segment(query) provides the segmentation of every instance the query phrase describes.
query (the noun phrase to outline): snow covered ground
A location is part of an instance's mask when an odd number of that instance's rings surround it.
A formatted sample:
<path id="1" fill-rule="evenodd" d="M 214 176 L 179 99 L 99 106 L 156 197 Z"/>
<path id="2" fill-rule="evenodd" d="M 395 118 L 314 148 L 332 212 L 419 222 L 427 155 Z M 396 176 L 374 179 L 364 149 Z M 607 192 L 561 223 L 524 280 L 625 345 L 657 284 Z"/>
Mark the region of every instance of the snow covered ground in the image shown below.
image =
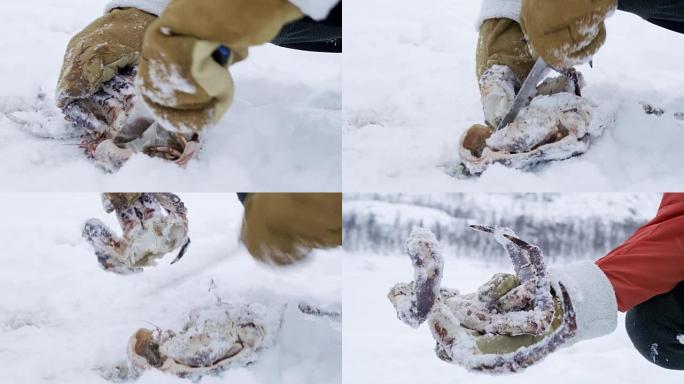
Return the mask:
<path id="1" fill-rule="evenodd" d="M 53 95 L 66 45 L 70 38 L 102 13 L 106 0 L 26 0 L 22 1 L 1 1 L 0 8 L 0 48 L 5 53 L 0 59 L 0 150 L 6 159 L 0 165 L 1 189 L 11 191 L 71 191 L 75 192 L 108 190 L 261 191 L 339 191 L 341 187 L 341 55 L 300 52 L 269 45 L 253 49 L 249 60 L 232 68 L 236 86 L 236 99 L 232 109 L 218 126 L 203 135 L 204 147 L 198 161 L 194 161 L 184 170 L 171 163 L 141 155 L 134 156 L 116 175 L 104 174 L 82 157 L 74 139 L 64 139 L 65 129 L 63 120 L 53 105 Z M 29 111 L 21 114 L 22 118 L 31 117 L 40 127 L 21 126 L 6 117 L 18 110 Z M 45 104 L 35 100 L 40 93 L 48 95 Z"/>
<path id="2" fill-rule="evenodd" d="M 460 134 L 471 125 L 483 121 L 476 80 L 474 56 L 477 34 L 474 23 L 479 11 L 480 1 L 436 0 L 419 4 L 412 0 L 347 1 L 345 10 L 344 97 L 343 184 L 346 191 L 504 191 L 610 191 L 614 190 L 645 191 L 680 190 L 684 187 L 684 174 L 680 165 L 684 159 L 680 144 L 684 139 L 684 122 L 674 119 L 674 112 L 684 112 L 684 72 L 682 68 L 684 36 L 652 25 L 633 15 L 619 12 L 607 21 L 608 40 L 594 59 L 594 68 L 581 67 L 588 84 L 584 94 L 599 104 L 602 115 L 615 118 L 615 123 L 585 155 L 558 163 L 550 164 L 530 173 L 494 165 L 478 179 L 461 181 L 447 175 L 446 170 L 458 162 L 457 147 Z M 645 115 L 639 102 L 648 102 L 667 111 L 663 116 Z"/>
<path id="3" fill-rule="evenodd" d="M 181 194 L 189 210 L 191 244 L 185 257 L 176 264 L 168 265 L 174 255 L 169 255 L 156 266 L 136 275 L 121 276 L 101 270 L 90 247 L 80 236 L 81 225 L 89 217 L 99 217 L 115 229 L 115 218 L 101 210 L 99 194 L 6 194 L 0 196 L 0 210 L 5 218 L 0 224 L 0 266 L 0 375 L 4 383 L 108 383 L 98 373 L 125 361 L 128 338 L 139 328 L 173 328 L 182 322 L 191 308 L 214 302 L 216 294 L 226 301 L 253 301 L 265 304 L 290 303 L 277 344 L 264 352 L 254 365 L 228 371 L 221 377 L 206 377 L 201 383 L 293 383 L 339 384 L 342 380 L 341 365 L 342 341 L 341 326 L 328 320 L 301 315 L 293 306 L 302 301 L 340 309 L 341 305 L 342 250 L 320 252 L 304 265 L 281 269 L 268 268 L 257 263 L 236 243 L 243 210 L 234 194 Z M 136 383 L 186 383 L 190 382 L 154 371 L 148 371 Z M 216 286 L 212 293 L 207 292 L 212 278 Z"/>
<path id="4" fill-rule="evenodd" d="M 345 283 L 343 297 L 345 316 L 343 327 L 343 359 L 345 384 L 375 383 L 382 384 L 419 383 L 518 384 L 541 383 L 568 384 L 583 383 L 592 384 L 656 382 L 660 384 L 681 383 L 681 373 L 662 369 L 648 362 L 633 348 L 624 328 L 624 316 L 620 314 L 618 329 L 608 336 L 579 343 L 557 351 L 536 365 L 519 374 L 499 376 L 469 373 L 460 367 L 443 362 L 436 357 L 433 350 L 435 343 L 425 325 L 417 330 L 410 328 L 396 318 L 396 313 L 386 296 L 390 288 L 397 282 L 407 282 L 412 279 L 413 271 L 408 257 L 401 255 L 385 257 L 374 254 L 344 254 L 344 267 Z M 458 258 L 445 255 L 444 286 L 471 292 L 497 272 L 513 271 L 511 266 L 497 267 L 487 266 L 470 258 Z"/>

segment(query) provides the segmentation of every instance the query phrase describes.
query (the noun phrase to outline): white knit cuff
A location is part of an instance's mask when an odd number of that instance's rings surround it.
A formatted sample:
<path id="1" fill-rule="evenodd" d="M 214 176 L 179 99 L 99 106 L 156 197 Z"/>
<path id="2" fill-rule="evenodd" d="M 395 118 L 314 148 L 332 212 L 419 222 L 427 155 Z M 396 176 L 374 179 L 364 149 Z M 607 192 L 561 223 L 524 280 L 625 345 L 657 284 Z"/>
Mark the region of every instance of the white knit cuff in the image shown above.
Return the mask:
<path id="1" fill-rule="evenodd" d="M 113 0 L 108 3 L 105 9 L 105 14 L 116 8 L 135 8 L 157 16 L 161 15 L 167 6 L 170 2 L 170 0 Z"/>
<path id="2" fill-rule="evenodd" d="M 519 23 L 520 21 L 521 0 L 482 0 L 480 13 L 476 22 L 476 27 L 478 30 L 483 22 L 488 19 L 499 18 L 505 18 L 513 20 Z"/>
<path id="3" fill-rule="evenodd" d="M 303 13 L 316 20 L 320 20 L 325 19 L 338 2 L 338 0 L 289 0 L 292 4 L 298 7 Z"/>
<path id="4" fill-rule="evenodd" d="M 617 302 L 614 290 L 608 278 L 598 266 L 592 262 L 587 261 L 567 265 L 549 270 L 556 293 L 560 292 L 558 282 L 562 283 L 567 290 L 575 312 L 577 324 L 577 336 L 568 342 L 572 343 L 602 336 L 613 332 L 617 325 Z"/>

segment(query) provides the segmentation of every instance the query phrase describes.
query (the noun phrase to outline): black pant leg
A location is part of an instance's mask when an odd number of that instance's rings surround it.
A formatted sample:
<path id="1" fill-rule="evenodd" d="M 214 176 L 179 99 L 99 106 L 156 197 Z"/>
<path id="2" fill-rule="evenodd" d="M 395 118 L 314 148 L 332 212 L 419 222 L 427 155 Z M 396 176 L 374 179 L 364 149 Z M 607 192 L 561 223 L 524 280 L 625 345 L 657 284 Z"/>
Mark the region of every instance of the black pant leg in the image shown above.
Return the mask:
<path id="1" fill-rule="evenodd" d="M 680 33 L 684 33 L 684 0 L 618 0 L 618 9 L 627 12 L 635 14 L 652 23 L 667 29 L 675 31 Z"/>
<path id="2" fill-rule="evenodd" d="M 684 370 L 684 281 L 670 292 L 655 297 L 643 303 L 636 306 L 627 312 L 626 319 L 626 326 L 627 332 L 635 348 L 649 361 L 661 367 L 676 370 Z"/>
<path id="3" fill-rule="evenodd" d="M 339 1 L 329 14 L 326 19 L 319 21 L 314 20 L 309 17 L 305 17 L 301 19 L 285 25 L 278 35 L 271 43 L 282 47 L 300 50 L 320 52 L 327 52 L 338 53 L 342 52 L 342 1 Z"/>

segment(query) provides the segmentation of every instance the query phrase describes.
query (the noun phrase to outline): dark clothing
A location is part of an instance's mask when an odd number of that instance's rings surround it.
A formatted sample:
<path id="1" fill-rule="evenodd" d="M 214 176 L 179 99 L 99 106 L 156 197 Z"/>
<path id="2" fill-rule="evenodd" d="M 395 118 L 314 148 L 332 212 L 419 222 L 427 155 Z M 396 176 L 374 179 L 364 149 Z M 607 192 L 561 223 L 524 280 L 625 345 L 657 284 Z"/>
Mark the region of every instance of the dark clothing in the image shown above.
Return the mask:
<path id="1" fill-rule="evenodd" d="M 661 27 L 681 33 L 684 33 L 684 0 L 618 0 L 618 9 L 627 12 L 635 14 L 648 21 Z"/>
<path id="2" fill-rule="evenodd" d="M 248 195 L 248 193 L 237 193 L 239 201 L 244 205 Z"/>
<path id="3" fill-rule="evenodd" d="M 342 2 L 340 1 L 331 11 L 325 20 L 318 21 L 314 20 L 309 17 L 305 17 L 301 19 L 285 25 L 278 35 L 271 43 L 286 48 L 309 51 L 338 53 L 342 52 Z"/>
<path id="4" fill-rule="evenodd" d="M 649 361 L 663 368 L 677 370 L 684 370 L 684 281 L 671 291 L 654 297 L 634 307 L 626 313 L 626 328 L 629 336 L 636 349 Z"/>

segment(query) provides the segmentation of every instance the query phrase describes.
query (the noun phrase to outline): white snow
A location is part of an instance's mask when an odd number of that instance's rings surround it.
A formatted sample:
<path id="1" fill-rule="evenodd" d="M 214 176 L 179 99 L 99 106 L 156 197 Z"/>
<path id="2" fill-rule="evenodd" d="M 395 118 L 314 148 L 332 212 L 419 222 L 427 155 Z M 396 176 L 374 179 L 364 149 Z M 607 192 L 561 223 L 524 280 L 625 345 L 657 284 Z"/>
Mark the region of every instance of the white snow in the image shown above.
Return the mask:
<path id="1" fill-rule="evenodd" d="M 232 70 L 236 85 L 236 98 L 233 106 L 218 126 L 202 134 L 204 146 L 199 158 L 183 170 L 172 163 L 136 154 L 118 174 L 108 175 L 103 173 L 81 155 L 75 140 L 51 140 L 42 137 L 63 137 L 65 127 L 52 102 L 55 87 L 68 40 L 102 13 L 106 0 L 25 1 L 1 1 L 0 6 L 0 47 L 6 54 L 0 60 L 0 151 L 6 160 L 0 163 L 1 190 L 39 191 L 164 190 L 209 191 L 246 190 L 339 191 L 341 187 L 341 55 L 303 52 L 267 45 L 251 50 L 249 59 L 234 66 Z M 47 94 L 45 108 L 38 112 L 28 113 L 34 121 L 45 126 L 40 128 L 20 126 L 5 117 L 19 106 L 37 108 L 41 102 L 35 100 L 39 93 Z"/>
<path id="2" fill-rule="evenodd" d="M 677 339 L 679 343 L 684 344 L 684 334 L 681 334 L 677 336 Z"/>
<path id="3" fill-rule="evenodd" d="M 118 227 L 114 215 L 105 215 L 98 194 L 7 194 L 0 197 L 0 210 L 5 218 L 0 223 L 0 240 L 3 250 L 0 254 L 0 362 L 3 382 L 28 384 L 49 382 L 60 383 L 108 383 L 97 373 L 125 361 L 128 340 L 138 328 L 180 329 L 191 309 L 216 301 L 217 295 L 225 302 L 261 303 L 265 305 L 289 303 L 282 328 L 274 346 L 263 351 L 255 365 L 228 371 L 221 377 L 207 377 L 201 383 L 230 383 L 253 384 L 278 383 L 341 383 L 341 326 L 327 319 L 303 315 L 296 309 L 299 302 L 306 302 L 337 310 L 341 309 L 341 292 L 342 250 L 318 251 L 310 262 L 289 268 L 279 269 L 257 264 L 237 242 L 242 213 L 242 208 L 235 195 L 229 194 L 180 194 L 188 209 L 192 243 L 183 259 L 171 266 L 172 254 L 159 261 L 159 265 L 136 275 L 122 276 L 101 270 L 91 247 L 81 238 L 80 229 L 83 222 L 90 217 L 100 217 L 113 228 Z M 147 371 L 137 383 L 185 383 L 189 382 L 155 371 Z"/>
<path id="4" fill-rule="evenodd" d="M 311 17 L 315 19 L 322 19 L 326 17 L 330 11 L 336 4 L 340 0 L 291 0 L 290 2 L 299 8 L 303 12 Z"/>
<path id="5" fill-rule="evenodd" d="M 415 331 L 397 319 L 395 310 L 385 296 L 395 282 L 409 280 L 413 273 L 411 263 L 401 256 L 379 257 L 375 254 L 349 254 L 344 254 L 345 266 L 345 287 L 343 293 L 345 316 L 343 327 L 343 360 L 345 384 L 379 383 L 392 384 L 427 382 L 434 384 L 472 383 L 477 384 L 525 384 L 551 381 L 555 384 L 570 384 L 581 383 L 594 384 L 617 383 L 636 384 L 646 382 L 656 382 L 660 384 L 673 384 L 682 382 L 680 372 L 662 369 L 648 362 L 633 347 L 624 329 L 624 315 L 619 315 L 619 327 L 614 333 L 600 338 L 582 342 L 556 351 L 538 364 L 520 373 L 502 376 L 494 376 L 470 373 L 460 367 L 443 362 L 436 357 L 434 350 L 435 343 L 426 325 Z M 496 272 L 507 272 L 501 268 L 489 267 L 471 258 L 452 258 L 446 260 L 443 285 L 466 292 L 473 292 Z"/>
<path id="6" fill-rule="evenodd" d="M 594 69 L 581 65 L 587 84 L 583 93 L 599 106 L 597 113 L 607 120 L 615 116 L 615 124 L 582 156 L 544 166 L 533 172 L 523 172 L 495 164 L 478 179 L 460 180 L 447 176 L 445 169 L 457 162 L 459 135 L 473 124 L 483 122 L 475 69 L 475 50 L 478 32 L 472 27 L 478 16 L 480 1 L 436 0 L 420 4 L 407 0 L 370 0 L 348 3 L 345 11 L 344 120 L 343 135 L 344 189 L 350 191 L 512 191 L 542 190 L 547 191 L 648 191 L 679 190 L 684 188 L 684 179 L 680 165 L 684 160 L 680 145 L 684 138 L 684 121 L 675 120 L 673 114 L 684 109 L 684 74 L 680 47 L 684 42 L 684 36 L 652 25 L 633 15 L 618 12 L 607 21 L 608 41 L 594 59 Z M 663 116 L 646 115 L 639 102 L 646 102 L 667 110 Z"/>

